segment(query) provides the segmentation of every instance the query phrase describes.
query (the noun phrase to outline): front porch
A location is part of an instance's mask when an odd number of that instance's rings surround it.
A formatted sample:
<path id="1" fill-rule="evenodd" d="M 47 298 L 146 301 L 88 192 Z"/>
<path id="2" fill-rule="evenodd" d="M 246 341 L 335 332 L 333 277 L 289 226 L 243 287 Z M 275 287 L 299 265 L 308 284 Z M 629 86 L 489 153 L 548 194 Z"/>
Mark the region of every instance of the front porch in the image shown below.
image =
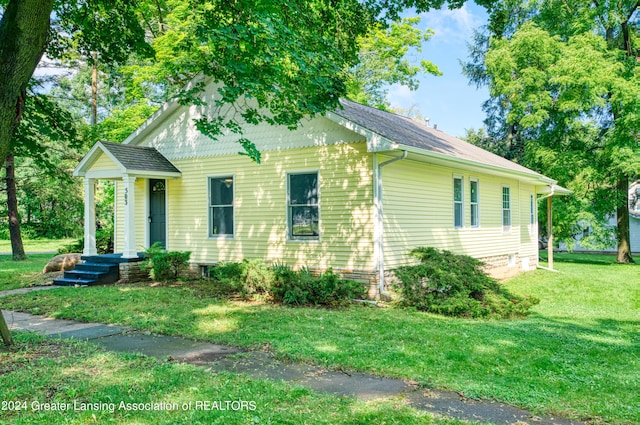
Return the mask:
<path id="1" fill-rule="evenodd" d="M 144 253 L 138 253 L 137 257 L 133 258 L 126 258 L 121 254 L 85 255 L 82 256 L 83 263 L 77 264 L 74 270 L 65 271 L 64 277 L 53 280 L 53 284 L 59 286 L 88 286 L 109 284 L 114 283 L 119 280 L 139 280 L 147 274 L 140 270 L 139 263 L 145 259 Z"/>
<path id="2" fill-rule="evenodd" d="M 97 142 L 75 169 L 73 175 L 84 178 L 84 243 L 83 256 L 94 257 L 98 255 L 96 247 L 96 216 L 95 185 L 98 179 L 113 180 L 123 188 L 117 192 L 115 201 L 117 210 L 122 209 L 122 219 L 116 223 L 116 232 L 120 231 L 123 235 L 123 242 L 115 248 L 117 257 L 110 257 L 118 260 L 117 264 L 139 261 L 139 250 L 153 244 L 153 237 L 142 240 L 137 236 L 137 227 L 141 226 L 140 218 L 144 217 L 149 224 L 150 232 L 154 227 L 166 238 L 165 228 L 166 224 L 166 179 L 173 179 L 181 177 L 181 172 L 154 148 L 143 147 L 102 142 Z M 141 192 L 139 183 L 143 179 L 145 191 Z M 139 202 L 138 197 L 143 197 L 145 202 Z"/>

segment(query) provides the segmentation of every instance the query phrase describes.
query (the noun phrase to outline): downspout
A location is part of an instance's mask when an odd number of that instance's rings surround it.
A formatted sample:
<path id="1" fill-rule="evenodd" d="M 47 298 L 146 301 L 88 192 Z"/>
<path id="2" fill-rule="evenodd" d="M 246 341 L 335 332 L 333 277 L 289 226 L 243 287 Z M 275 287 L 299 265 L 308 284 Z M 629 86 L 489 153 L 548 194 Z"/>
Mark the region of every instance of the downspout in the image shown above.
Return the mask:
<path id="1" fill-rule="evenodd" d="M 376 227 L 377 265 L 379 276 L 379 297 L 384 293 L 384 286 L 385 278 L 384 273 L 385 269 L 384 264 L 384 226 L 383 203 L 382 167 L 407 158 L 408 153 L 405 149 L 401 156 L 397 157 L 376 165 L 377 161 L 377 153 L 374 157 L 374 169 L 376 172 L 374 189 L 377 189 L 374 195 L 374 199 L 377 215 Z"/>
<path id="2" fill-rule="evenodd" d="M 551 185 L 551 192 L 547 195 L 537 199 L 539 201 L 547 198 L 547 222 L 548 244 L 547 248 L 548 254 L 548 267 L 543 267 L 538 265 L 538 269 L 539 268 L 550 271 L 556 272 L 553 267 L 553 243 L 552 220 L 552 198 L 555 193 L 555 189 L 553 185 Z"/>

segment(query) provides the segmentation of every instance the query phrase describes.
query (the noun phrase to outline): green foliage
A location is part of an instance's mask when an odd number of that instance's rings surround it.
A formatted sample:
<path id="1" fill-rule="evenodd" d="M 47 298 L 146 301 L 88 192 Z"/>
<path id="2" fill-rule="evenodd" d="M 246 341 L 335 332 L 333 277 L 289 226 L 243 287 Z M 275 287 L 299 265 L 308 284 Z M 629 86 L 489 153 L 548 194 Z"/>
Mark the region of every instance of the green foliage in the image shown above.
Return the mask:
<path id="1" fill-rule="evenodd" d="M 154 280 L 174 280 L 178 278 L 179 274 L 188 264 L 191 252 L 165 251 L 160 243 L 156 242 L 145 251 L 145 261 L 142 267 L 149 271 L 149 277 Z"/>
<path id="2" fill-rule="evenodd" d="M 487 3 L 491 21 L 487 33 L 477 34 L 471 63 L 465 65 L 465 71 L 473 83 L 490 88 L 491 98 L 485 105 L 488 139 L 478 141 L 495 147 L 494 140 L 504 145 L 492 150 L 557 180 L 559 184 L 572 190 L 575 194 L 555 201 L 554 235 L 570 245 L 574 235 L 580 231 L 578 224 L 581 220 L 595 230 L 589 243 L 594 247 L 605 248 L 614 229 L 607 229 L 607 215 L 617 210 L 618 215 L 625 223 L 628 217 L 626 183 L 640 174 L 638 135 L 640 130 L 640 50 L 636 2 L 631 1 L 595 3 L 578 0 L 568 0 L 563 2 L 523 1 L 499 1 Z M 629 239 L 622 230 L 619 234 L 619 248 Z"/>
<path id="3" fill-rule="evenodd" d="M 358 64 L 347 70 L 347 97 L 360 103 L 383 109 L 388 109 L 390 105 L 386 98 L 389 87 L 393 84 L 401 84 L 415 91 L 419 85 L 417 77 L 420 73 L 427 73 L 438 76 L 442 74 L 435 64 L 424 60 L 417 64 L 411 63 L 407 55 L 410 49 L 421 52 L 423 43 L 427 41 L 433 35 L 433 31 L 429 30 L 422 31 L 414 27 L 420 23 L 420 17 L 412 17 L 393 22 L 388 26 L 379 23 L 370 28 L 366 35 L 359 37 Z"/>
<path id="4" fill-rule="evenodd" d="M 114 248 L 113 227 L 108 228 L 101 228 L 96 231 L 96 249 L 99 254 L 110 254 L 114 252 Z M 84 246 L 84 237 L 82 237 L 70 244 L 64 246 L 58 249 L 58 254 L 75 253 L 79 253 L 83 252 Z"/>
<path id="5" fill-rule="evenodd" d="M 429 247 L 418 247 L 409 253 L 419 261 L 418 265 L 398 267 L 394 272 L 399 281 L 396 285 L 401 297 L 401 304 L 425 311 L 451 316 L 481 318 L 505 318 L 525 316 L 530 307 L 538 303 L 536 299 L 529 297 L 522 297 L 511 294 L 494 279 L 487 276 L 481 269 L 483 263 L 468 256 L 459 255 Z"/>
<path id="6" fill-rule="evenodd" d="M 251 298 L 255 297 L 260 298 L 268 296 L 274 279 L 273 270 L 258 259 L 250 260 L 245 259 L 240 263 L 236 263 L 230 262 L 221 264 L 212 268 L 210 273 L 212 278 L 217 281 L 218 285 L 225 286 L 231 289 L 231 291 L 238 294 L 244 298 Z"/>
<path id="7" fill-rule="evenodd" d="M 365 294 L 364 284 L 353 281 L 341 279 L 331 269 L 315 278 L 307 268 L 295 270 L 288 266 L 282 265 L 266 266 L 262 260 L 245 260 L 240 263 L 226 263 L 213 267 L 210 271 L 210 277 L 216 281 L 216 286 L 224 292 L 228 291 L 246 298 L 268 299 L 288 305 L 329 305 L 333 306 L 347 303 L 353 299 L 362 298 Z"/>
<path id="8" fill-rule="evenodd" d="M 365 296 L 365 288 L 363 283 L 342 279 L 330 269 L 315 278 L 306 267 L 296 271 L 284 265 L 274 266 L 275 280 L 272 290 L 274 300 L 287 305 L 327 305 L 331 306 L 342 305 L 354 299 L 359 299 Z"/>

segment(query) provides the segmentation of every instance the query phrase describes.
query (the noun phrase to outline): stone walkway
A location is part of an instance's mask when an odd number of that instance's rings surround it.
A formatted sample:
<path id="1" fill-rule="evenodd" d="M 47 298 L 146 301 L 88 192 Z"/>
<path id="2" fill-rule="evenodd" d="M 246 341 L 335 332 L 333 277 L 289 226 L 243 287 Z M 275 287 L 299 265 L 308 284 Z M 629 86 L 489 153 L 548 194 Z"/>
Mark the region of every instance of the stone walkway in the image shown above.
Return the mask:
<path id="1" fill-rule="evenodd" d="M 525 410 L 497 402 L 467 399 L 456 393 L 422 388 L 412 383 L 396 379 L 388 379 L 355 372 L 329 370 L 315 366 L 281 362 L 268 353 L 245 351 L 232 347 L 174 337 L 148 334 L 125 327 L 94 323 L 83 323 L 49 318 L 16 312 L 4 311 L 4 315 L 11 330 L 32 331 L 49 337 L 85 340 L 115 352 L 135 352 L 162 359 L 170 359 L 205 367 L 213 372 L 226 371 L 245 374 L 254 378 L 278 380 L 312 389 L 320 392 L 366 400 L 404 398 L 412 407 L 441 416 L 498 424 L 539 425 L 585 425 L 581 422 L 548 416 L 538 417 Z M 43 287 L 0 292 L 0 297 L 15 294 L 51 288 Z"/>

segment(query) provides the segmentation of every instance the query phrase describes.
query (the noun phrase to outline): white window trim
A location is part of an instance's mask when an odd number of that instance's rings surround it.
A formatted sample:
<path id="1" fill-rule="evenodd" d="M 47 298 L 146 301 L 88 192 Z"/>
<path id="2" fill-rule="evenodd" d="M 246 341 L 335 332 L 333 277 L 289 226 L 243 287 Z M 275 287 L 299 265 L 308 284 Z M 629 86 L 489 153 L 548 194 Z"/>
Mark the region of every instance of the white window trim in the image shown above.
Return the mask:
<path id="1" fill-rule="evenodd" d="M 501 220 L 504 233 L 510 233 L 512 228 L 513 222 L 512 199 L 512 193 L 510 185 L 502 185 L 500 194 L 501 216 Z M 505 188 L 509 190 L 509 209 L 504 208 L 504 190 Z M 504 212 L 505 210 L 509 211 L 509 225 L 504 225 Z"/>
<path id="2" fill-rule="evenodd" d="M 317 243 L 321 242 L 322 238 L 321 226 L 322 220 L 321 193 L 321 178 L 319 169 L 305 169 L 301 170 L 286 171 L 286 198 L 285 205 L 286 227 L 286 238 L 287 242 L 302 243 Z M 316 172 L 317 176 L 318 202 L 317 201 L 318 212 L 318 236 L 300 237 L 301 236 L 295 237 L 291 233 L 292 225 L 289 213 L 290 201 L 290 175 L 312 174 Z"/>
<path id="3" fill-rule="evenodd" d="M 469 196 L 470 196 L 469 200 L 470 210 L 469 208 L 470 223 L 470 227 L 475 229 L 480 228 L 480 191 L 479 178 L 471 177 L 469 180 Z M 475 182 L 477 187 L 476 194 L 477 192 L 477 199 L 474 204 L 471 200 L 471 182 Z M 471 209 L 472 209 L 472 205 L 476 205 L 476 218 L 477 222 L 475 225 L 471 222 L 472 218 Z"/>
<path id="4" fill-rule="evenodd" d="M 454 229 L 463 229 L 465 221 L 464 207 L 465 191 L 465 185 L 464 176 L 454 174 L 452 179 L 453 199 L 453 224 Z M 461 201 L 455 201 L 455 181 L 460 179 L 461 185 Z M 461 221 L 461 225 L 456 225 L 455 218 L 456 204 L 460 204 L 461 218 L 460 216 Z"/>
<path id="5" fill-rule="evenodd" d="M 536 201 L 534 193 L 530 193 L 530 197 L 529 199 L 530 203 L 529 208 L 530 210 L 529 215 L 530 213 L 529 226 L 529 231 L 530 235 L 533 235 L 537 226 L 537 216 Z"/>
<path id="6" fill-rule="evenodd" d="M 235 174 L 223 174 L 217 175 L 207 176 L 207 192 L 208 196 L 207 209 L 207 227 L 208 239 L 213 240 L 221 240 L 223 239 L 234 240 L 236 236 L 236 208 L 235 203 L 236 181 Z M 232 178 L 233 182 L 232 206 L 233 210 L 233 234 L 220 234 L 216 235 L 212 234 L 212 212 L 211 197 L 211 179 L 221 179 L 224 178 Z"/>

